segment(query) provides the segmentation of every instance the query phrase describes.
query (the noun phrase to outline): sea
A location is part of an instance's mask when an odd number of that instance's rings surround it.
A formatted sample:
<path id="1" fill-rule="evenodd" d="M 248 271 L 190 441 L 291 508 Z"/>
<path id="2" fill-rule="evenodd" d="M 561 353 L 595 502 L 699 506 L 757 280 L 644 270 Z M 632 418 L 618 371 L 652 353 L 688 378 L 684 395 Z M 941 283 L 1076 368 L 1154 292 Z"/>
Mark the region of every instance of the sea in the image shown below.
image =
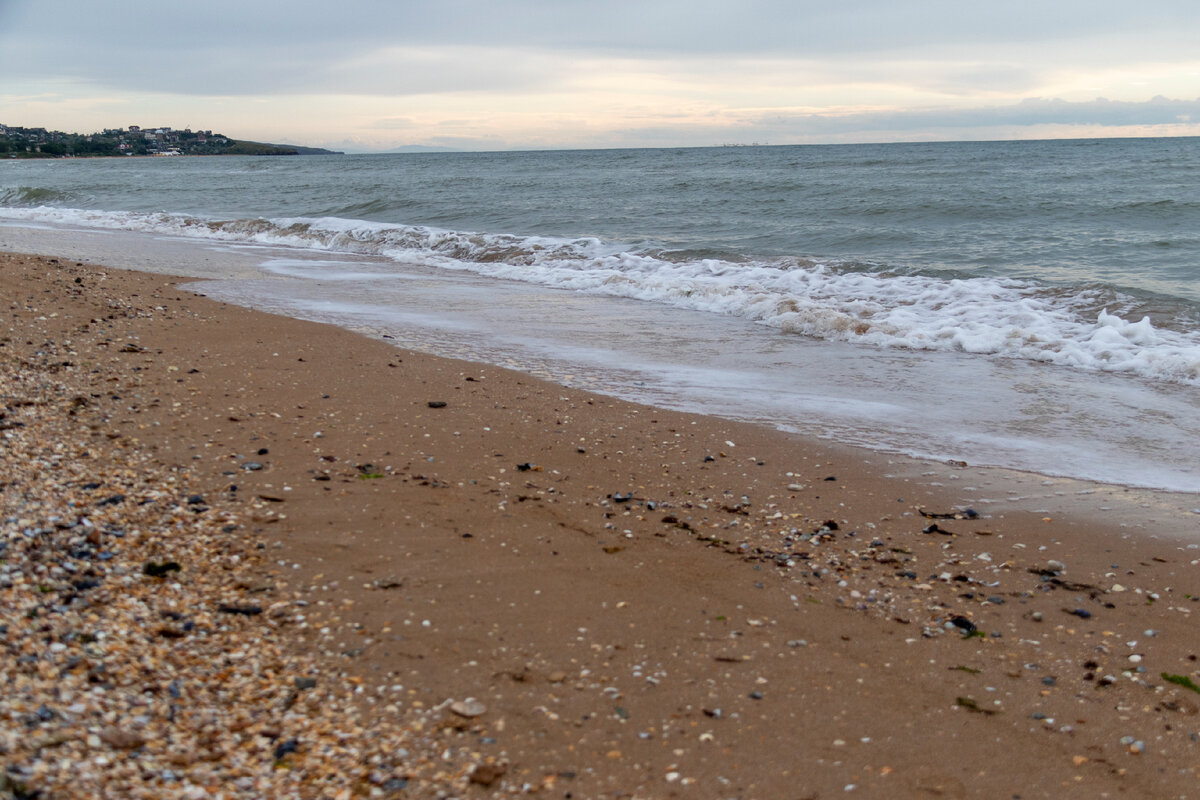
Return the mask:
<path id="1" fill-rule="evenodd" d="M 317 156 L 23 160 L 0 161 L 0 249 L 49 253 L 206 279 L 199 291 L 221 300 L 340 325 L 411 348 L 513 368 L 568 385 L 662 406 L 757 422 L 887 454 L 1189 494 L 1200 492 L 1200 138 L 1162 138 Z"/>

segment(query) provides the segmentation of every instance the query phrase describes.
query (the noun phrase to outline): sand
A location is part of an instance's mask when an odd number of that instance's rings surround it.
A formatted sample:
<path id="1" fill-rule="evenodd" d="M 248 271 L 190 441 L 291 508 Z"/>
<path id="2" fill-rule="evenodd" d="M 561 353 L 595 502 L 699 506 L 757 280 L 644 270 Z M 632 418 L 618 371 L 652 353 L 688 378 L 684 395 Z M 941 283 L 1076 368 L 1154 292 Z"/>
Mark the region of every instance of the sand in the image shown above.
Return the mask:
<path id="1" fill-rule="evenodd" d="M 160 521 L 149 541 L 182 567 L 164 578 L 135 568 L 156 558 L 133 549 L 122 586 L 160 615 L 121 621 L 145 629 L 123 642 L 162 645 L 162 625 L 180 623 L 152 604 L 158 586 L 178 586 L 175 606 L 226 632 L 245 659 L 270 654 L 275 691 L 260 718 L 234 673 L 203 671 L 213 728 L 242 726 L 211 746 L 184 730 L 185 755 L 157 745 L 172 725 L 160 704 L 37 716 L 67 706 L 36 660 L 60 665 L 80 642 L 51 650 L 33 620 L 10 619 L 4 640 L 33 652 L 33 667 L 6 669 L 0 747 L 12 785 L 65 797 L 104 793 L 108 762 L 137 761 L 123 796 L 189 797 L 205 788 L 228 797 L 475 796 L 781 798 L 832 797 L 1183 797 L 1200 795 L 1200 695 L 1194 615 L 1200 608 L 1200 553 L 1186 517 L 1134 531 L 1094 514 L 1063 515 L 971 502 L 972 467 L 937 465 L 959 475 L 953 488 L 920 476 L 910 463 L 755 426 L 626 403 L 492 367 L 410 352 L 339 329 L 215 303 L 173 286 L 180 279 L 53 259 L 0 253 L 0 358 L 9 374 L 39 375 L 0 390 L 6 437 L 59 429 L 58 465 L 69 462 L 78 509 L 105 499 L 79 490 L 85 472 L 113 468 L 140 492 L 174 497 L 178 529 Z M 0 479 L 6 542 L 49 529 L 44 472 L 27 455 Z M 183 670 L 211 658 L 220 638 L 172 630 L 166 637 Z M 300 674 L 320 677 L 321 696 L 278 711 Z M 37 767 L 48 763 L 97 773 L 86 791 Z M 103 628 L 109 605 L 64 593 L 55 608 L 84 604 Z M 3 586 L 11 608 L 58 583 Z M 259 615 L 220 611 L 220 606 L 261 608 Z M 231 583 L 211 579 L 223 569 L 238 573 Z M 188 512 L 191 496 L 203 498 L 203 513 Z"/>

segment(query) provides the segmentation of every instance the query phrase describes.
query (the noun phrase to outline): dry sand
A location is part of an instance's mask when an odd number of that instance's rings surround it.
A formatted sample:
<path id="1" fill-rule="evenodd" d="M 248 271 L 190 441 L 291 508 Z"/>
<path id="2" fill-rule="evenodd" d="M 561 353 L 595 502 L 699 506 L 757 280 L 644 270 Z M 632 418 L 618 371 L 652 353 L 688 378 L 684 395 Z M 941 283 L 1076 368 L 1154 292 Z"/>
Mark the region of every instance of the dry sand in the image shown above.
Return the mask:
<path id="1" fill-rule="evenodd" d="M 888 459 L 746 424 L 638 406 L 487 366 L 409 352 L 341 330 L 215 303 L 173 287 L 173 278 L 0 253 L 3 470 L 0 476 L 4 666 L 0 667 L 0 796 L 286 797 L 451 797 L 533 793 L 548 797 L 826 798 L 830 797 L 1155 798 L 1200 796 L 1200 648 L 1192 616 L 1200 610 L 1200 554 L 1184 524 L 1134 535 L 1103 520 L 972 506 L 947 488 L 888 475 Z"/>

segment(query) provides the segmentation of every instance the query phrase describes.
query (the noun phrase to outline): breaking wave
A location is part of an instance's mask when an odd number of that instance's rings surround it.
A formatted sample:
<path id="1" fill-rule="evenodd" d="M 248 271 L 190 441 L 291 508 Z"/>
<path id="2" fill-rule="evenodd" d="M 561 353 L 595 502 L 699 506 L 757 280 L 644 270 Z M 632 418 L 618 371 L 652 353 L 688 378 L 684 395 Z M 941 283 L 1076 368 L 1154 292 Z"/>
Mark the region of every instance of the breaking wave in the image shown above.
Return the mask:
<path id="1" fill-rule="evenodd" d="M 24 186 L 16 187 L 0 187 L 0 207 L 36 208 L 49 204 L 55 204 L 60 205 L 67 204 L 76 199 L 71 193 L 49 188 Z"/>
<path id="2" fill-rule="evenodd" d="M 1177 303 L 1155 308 L 1153 323 L 1145 301 L 1103 286 L 1063 288 L 1015 278 L 957 277 L 868 269 L 846 262 L 801 259 L 737 260 L 623 246 L 593 238 L 561 238 L 463 232 L 329 217 L 307 218 L 211 220 L 187 215 L 95 211 L 31 206 L 38 191 L 21 188 L 0 197 L 0 217 L 157 233 L 230 242 L 283 245 L 327 252 L 377 255 L 399 264 L 457 270 L 585 292 L 630 298 L 700 311 L 744 317 L 789 333 L 889 348 L 953 351 L 1042 362 L 1065 367 L 1133 374 L 1155 380 L 1200 385 L 1200 341 L 1194 308 Z M 315 270 L 310 277 L 336 277 Z M 387 279 L 377 272 L 363 280 Z M 324 263 L 313 270 L 337 269 Z"/>

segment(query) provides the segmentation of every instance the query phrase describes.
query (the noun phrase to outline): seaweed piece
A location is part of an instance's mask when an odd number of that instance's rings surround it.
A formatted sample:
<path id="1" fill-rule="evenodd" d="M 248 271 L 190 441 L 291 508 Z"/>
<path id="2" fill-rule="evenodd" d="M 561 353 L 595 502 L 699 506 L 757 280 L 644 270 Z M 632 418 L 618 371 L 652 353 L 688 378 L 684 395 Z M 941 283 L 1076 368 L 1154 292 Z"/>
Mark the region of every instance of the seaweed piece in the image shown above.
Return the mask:
<path id="1" fill-rule="evenodd" d="M 1168 682 L 1177 685 L 1195 692 L 1200 693 L 1200 687 L 1192 679 L 1187 676 L 1162 672 L 1161 677 Z"/>
<path id="2" fill-rule="evenodd" d="M 999 713 L 995 710 L 980 707 L 976 701 L 969 697 L 963 697 L 961 696 L 956 698 L 956 705 L 963 707 L 970 711 L 977 713 L 981 713 L 990 716 Z"/>

